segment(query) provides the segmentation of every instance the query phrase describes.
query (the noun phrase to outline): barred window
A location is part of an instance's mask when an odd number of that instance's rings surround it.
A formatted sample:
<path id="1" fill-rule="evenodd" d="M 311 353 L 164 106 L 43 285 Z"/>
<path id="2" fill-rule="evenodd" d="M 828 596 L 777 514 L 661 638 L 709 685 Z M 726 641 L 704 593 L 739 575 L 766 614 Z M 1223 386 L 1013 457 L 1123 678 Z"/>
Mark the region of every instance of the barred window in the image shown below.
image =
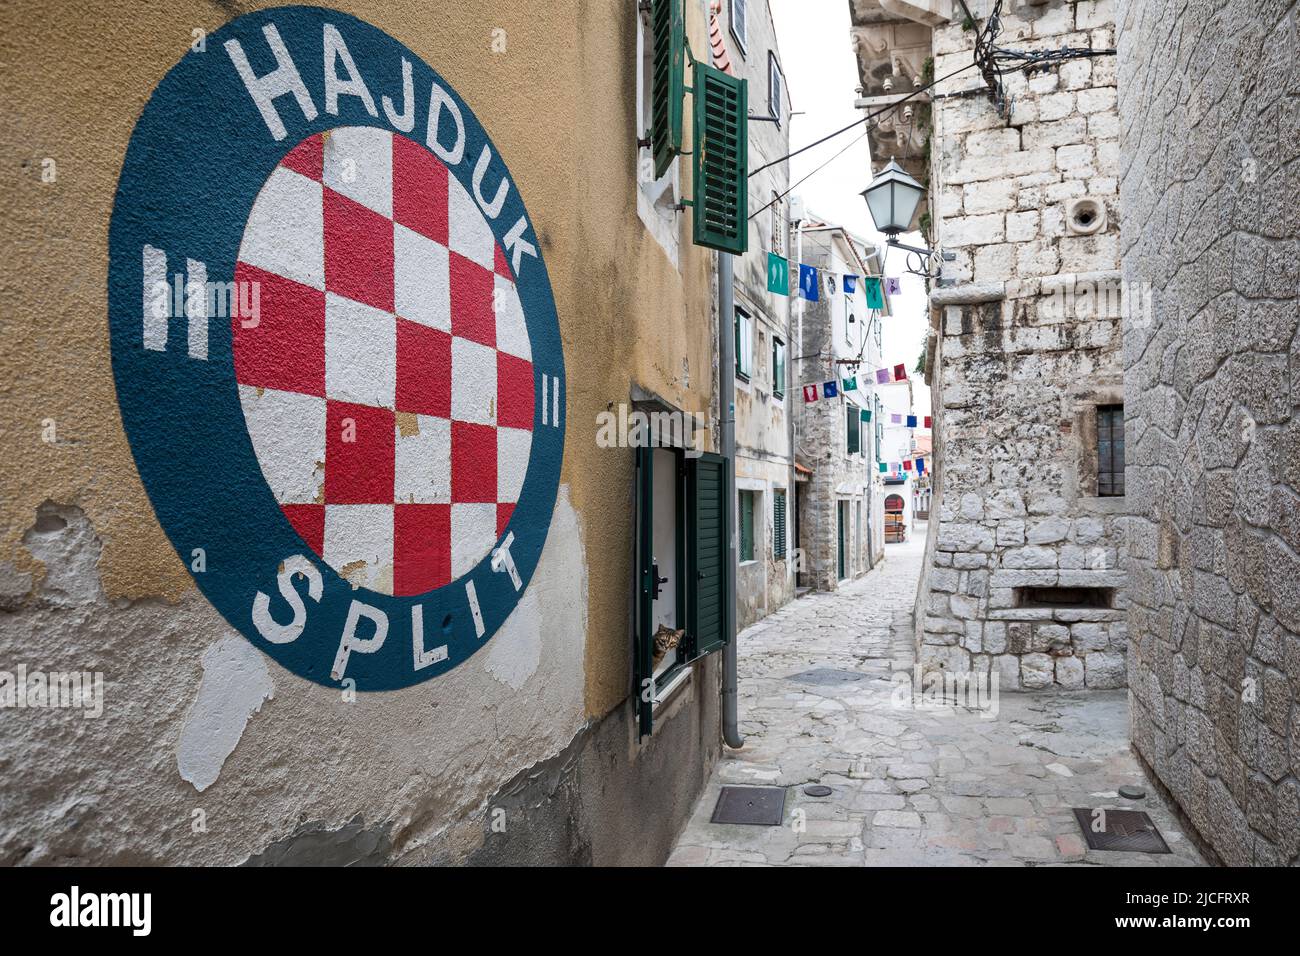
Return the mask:
<path id="1" fill-rule="evenodd" d="M 1098 495 L 1103 496 L 1125 496 L 1125 473 L 1124 469 L 1125 451 L 1123 405 L 1108 405 L 1097 407 L 1097 461 Z"/>

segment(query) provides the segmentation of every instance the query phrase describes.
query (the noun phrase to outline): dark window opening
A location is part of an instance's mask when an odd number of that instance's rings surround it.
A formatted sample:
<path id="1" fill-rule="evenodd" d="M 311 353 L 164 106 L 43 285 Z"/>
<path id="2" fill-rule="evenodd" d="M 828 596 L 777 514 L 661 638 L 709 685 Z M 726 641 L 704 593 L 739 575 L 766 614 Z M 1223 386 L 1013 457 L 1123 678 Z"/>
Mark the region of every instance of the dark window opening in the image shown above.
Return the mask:
<path id="1" fill-rule="evenodd" d="M 1023 607 L 1107 608 L 1112 607 L 1113 589 L 1097 587 L 1025 587 L 1016 589 L 1017 606 Z"/>
<path id="2" fill-rule="evenodd" d="M 1125 477 L 1124 464 L 1125 456 L 1124 417 L 1122 404 L 1097 407 L 1097 476 L 1099 496 L 1125 496 Z"/>

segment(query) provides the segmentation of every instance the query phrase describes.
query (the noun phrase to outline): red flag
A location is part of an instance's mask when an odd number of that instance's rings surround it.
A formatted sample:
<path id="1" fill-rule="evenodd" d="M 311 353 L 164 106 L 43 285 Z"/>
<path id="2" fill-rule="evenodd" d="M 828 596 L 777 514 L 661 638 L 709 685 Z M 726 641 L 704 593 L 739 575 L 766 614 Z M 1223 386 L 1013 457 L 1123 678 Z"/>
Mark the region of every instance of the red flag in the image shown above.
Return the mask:
<path id="1" fill-rule="evenodd" d="M 906 369 L 904 364 L 899 364 L 894 367 L 894 376 L 895 380 L 902 381 L 907 379 Z"/>
<path id="2" fill-rule="evenodd" d="M 932 416 L 924 416 L 924 427 L 928 429 L 928 428 L 932 428 Z"/>
<path id="3" fill-rule="evenodd" d="M 912 471 L 912 460 L 904 460 L 902 464 L 905 471 Z"/>
<path id="4" fill-rule="evenodd" d="M 805 385 L 803 389 L 804 399 L 807 404 L 817 400 L 817 384 L 812 384 L 810 385 Z"/>

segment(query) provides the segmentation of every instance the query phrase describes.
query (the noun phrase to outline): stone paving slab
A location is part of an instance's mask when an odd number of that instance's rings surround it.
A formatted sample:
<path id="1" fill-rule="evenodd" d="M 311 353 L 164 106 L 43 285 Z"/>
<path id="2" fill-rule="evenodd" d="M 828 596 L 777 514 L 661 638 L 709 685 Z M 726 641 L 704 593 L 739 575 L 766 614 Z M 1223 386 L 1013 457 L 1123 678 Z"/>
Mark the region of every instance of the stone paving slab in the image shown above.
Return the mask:
<path id="1" fill-rule="evenodd" d="M 990 695 L 958 706 L 938 706 L 910 686 L 913 660 L 911 616 L 924 539 L 923 528 L 910 542 L 887 546 L 886 560 L 866 576 L 831 593 L 815 592 L 787 605 L 739 635 L 740 718 L 747 745 L 740 751 L 725 751 L 669 859 L 668 865 L 918 866 L 1019 866 L 1052 865 L 1188 866 L 1204 862 L 1149 785 L 1128 746 L 1126 691 L 1033 692 Z M 1163 855 L 1088 850 L 1072 812 L 1072 807 L 1140 809 L 1150 813 L 1173 852 Z M 783 826 L 714 825 L 709 820 L 723 785 L 788 786 Z M 861 673 L 863 680 L 807 682 L 806 673 L 823 669 Z M 1138 802 L 1119 799 L 1118 788 L 1128 782 L 1144 787 L 1149 797 Z M 831 787 L 829 797 L 808 797 L 802 789 L 812 783 Z"/>

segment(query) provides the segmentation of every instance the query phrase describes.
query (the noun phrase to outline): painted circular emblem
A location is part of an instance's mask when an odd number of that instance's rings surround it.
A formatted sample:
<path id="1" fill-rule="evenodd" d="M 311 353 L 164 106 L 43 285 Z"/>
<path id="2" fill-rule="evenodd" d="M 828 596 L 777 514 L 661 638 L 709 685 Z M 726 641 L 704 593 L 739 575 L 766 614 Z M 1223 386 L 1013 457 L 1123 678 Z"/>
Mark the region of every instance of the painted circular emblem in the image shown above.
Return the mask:
<path id="1" fill-rule="evenodd" d="M 343 13 L 292 6 L 239 17 L 189 53 L 160 83 L 134 130 L 123 167 L 110 230 L 110 321 L 117 394 L 131 448 L 157 516 L 203 592 L 232 625 L 291 671 L 321 683 L 374 691 L 404 687 L 447 671 L 482 647 L 510 614 L 537 566 L 554 505 L 563 450 L 563 356 L 551 289 L 531 222 L 504 162 L 470 109 L 438 74 L 386 33 Z"/>

